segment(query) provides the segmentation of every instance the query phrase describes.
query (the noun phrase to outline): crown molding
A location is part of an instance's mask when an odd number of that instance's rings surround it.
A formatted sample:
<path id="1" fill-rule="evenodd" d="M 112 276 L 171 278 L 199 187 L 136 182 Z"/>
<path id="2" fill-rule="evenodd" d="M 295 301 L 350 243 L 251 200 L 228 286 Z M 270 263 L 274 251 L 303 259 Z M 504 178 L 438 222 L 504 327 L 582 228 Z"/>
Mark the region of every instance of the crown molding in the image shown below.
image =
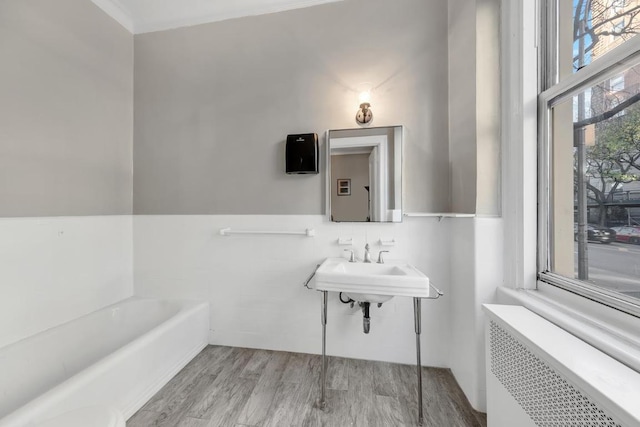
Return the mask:
<path id="1" fill-rule="evenodd" d="M 119 23 L 131 33 L 135 34 L 135 30 L 133 18 L 130 10 L 123 5 L 119 0 L 92 0 L 92 2 Z"/>
<path id="2" fill-rule="evenodd" d="M 91 0 L 100 8 L 133 34 L 140 34 L 179 28 L 249 16 L 254 16 L 279 12 L 289 10 L 304 8 L 344 0 L 278 0 L 262 1 L 259 6 L 249 5 L 242 1 L 236 0 L 229 0 L 222 8 L 220 2 L 211 2 L 207 10 L 197 11 L 197 2 L 182 0 L 183 6 L 186 10 L 185 16 L 176 17 L 168 8 L 163 8 L 161 3 L 156 2 L 150 3 L 154 6 L 153 14 L 143 11 L 139 12 L 139 16 L 134 16 L 132 10 L 140 11 L 143 4 L 139 3 L 137 8 L 128 7 L 133 3 L 139 0 Z M 234 5 L 230 10 L 229 4 Z"/>

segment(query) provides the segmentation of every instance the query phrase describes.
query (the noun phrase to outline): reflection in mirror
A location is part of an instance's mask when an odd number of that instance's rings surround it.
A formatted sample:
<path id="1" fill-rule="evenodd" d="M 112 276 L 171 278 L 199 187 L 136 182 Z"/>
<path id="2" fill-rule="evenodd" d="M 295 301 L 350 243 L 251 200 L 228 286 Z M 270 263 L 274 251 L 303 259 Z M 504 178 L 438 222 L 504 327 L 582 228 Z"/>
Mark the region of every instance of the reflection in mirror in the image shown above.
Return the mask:
<path id="1" fill-rule="evenodd" d="M 329 183 L 327 187 L 329 194 L 327 198 L 331 221 L 338 222 L 402 222 L 402 126 L 376 128 L 333 130 L 328 131 L 328 171 Z"/>

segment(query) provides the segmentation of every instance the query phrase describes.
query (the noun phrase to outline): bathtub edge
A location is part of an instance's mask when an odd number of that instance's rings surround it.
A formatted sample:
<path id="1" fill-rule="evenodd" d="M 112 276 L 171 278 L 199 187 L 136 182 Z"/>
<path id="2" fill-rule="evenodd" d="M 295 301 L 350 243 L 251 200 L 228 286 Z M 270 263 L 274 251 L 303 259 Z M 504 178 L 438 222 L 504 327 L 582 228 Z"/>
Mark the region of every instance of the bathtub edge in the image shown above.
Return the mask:
<path id="1" fill-rule="evenodd" d="M 163 387 L 199 353 L 205 348 L 206 348 L 209 343 L 205 342 L 199 344 L 171 369 L 161 378 L 149 387 L 148 390 L 141 394 L 139 399 L 131 404 L 130 406 L 121 410 L 121 411 L 126 421 L 130 418 L 140 409 Z"/>

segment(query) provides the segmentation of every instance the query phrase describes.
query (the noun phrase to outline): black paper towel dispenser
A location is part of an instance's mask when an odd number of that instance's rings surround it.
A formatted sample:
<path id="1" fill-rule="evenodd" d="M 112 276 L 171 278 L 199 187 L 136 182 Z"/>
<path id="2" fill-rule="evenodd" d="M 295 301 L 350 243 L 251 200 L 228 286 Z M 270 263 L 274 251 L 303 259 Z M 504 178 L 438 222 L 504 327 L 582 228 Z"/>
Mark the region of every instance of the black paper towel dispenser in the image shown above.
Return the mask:
<path id="1" fill-rule="evenodd" d="M 319 157 L 318 136 L 314 133 L 303 134 L 287 135 L 285 154 L 286 174 L 319 174 Z"/>

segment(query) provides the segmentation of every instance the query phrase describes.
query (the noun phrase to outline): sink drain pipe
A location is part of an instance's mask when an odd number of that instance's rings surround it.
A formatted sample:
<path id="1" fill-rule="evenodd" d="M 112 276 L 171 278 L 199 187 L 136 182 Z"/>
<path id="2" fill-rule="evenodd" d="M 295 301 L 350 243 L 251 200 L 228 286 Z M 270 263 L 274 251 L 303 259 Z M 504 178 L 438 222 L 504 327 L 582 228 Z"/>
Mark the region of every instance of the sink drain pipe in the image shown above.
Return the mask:
<path id="1" fill-rule="evenodd" d="M 370 302 L 358 302 L 358 306 L 359 305 L 363 313 L 363 332 L 367 335 L 370 331 Z M 350 307 L 353 308 L 356 301 L 352 299 L 347 297 L 349 299 L 344 300 L 341 291 L 339 294 L 339 300 L 344 304 L 350 304 Z M 382 303 L 377 303 L 378 307 L 382 307 Z"/>
<path id="2" fill-rule="evenodd" d="M 370 308 L 370 303 L 368 302 L 360 302 L 359 304 L 362 309 L 363 313 L 363 332 L 367 335 L 370 331 L 370 316 L 369 312 Z"/>

